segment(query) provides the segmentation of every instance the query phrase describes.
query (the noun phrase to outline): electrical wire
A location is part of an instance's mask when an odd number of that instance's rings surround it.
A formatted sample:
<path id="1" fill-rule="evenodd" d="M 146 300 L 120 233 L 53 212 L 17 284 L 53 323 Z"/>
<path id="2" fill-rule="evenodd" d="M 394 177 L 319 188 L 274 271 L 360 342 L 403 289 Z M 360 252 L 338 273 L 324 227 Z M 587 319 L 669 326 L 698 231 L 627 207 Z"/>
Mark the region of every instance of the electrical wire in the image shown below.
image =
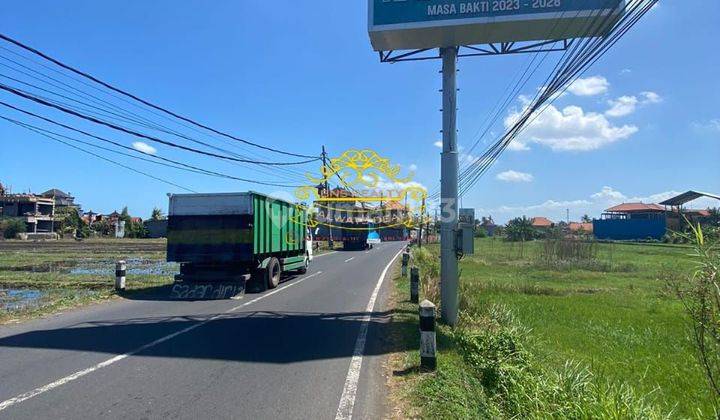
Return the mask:
<path id="1" fill-rule="evenodd" d="M 92 81 L 120 94 L 135 100 L 147 106 L 214 133 L 258 148 L 285 155 L 310 159 L 317 159 L 317 156 L 306 155 L 289 152 L 258 144 L 232 135 L 215 129 L 162 107 L 154 104 L 126 91 L 112 85 L 62 62 L 38 50 L 20 42 L 4 34 L 0 34 L 1 39 L 27 51 L 39 56 L 69 71 Z"/>

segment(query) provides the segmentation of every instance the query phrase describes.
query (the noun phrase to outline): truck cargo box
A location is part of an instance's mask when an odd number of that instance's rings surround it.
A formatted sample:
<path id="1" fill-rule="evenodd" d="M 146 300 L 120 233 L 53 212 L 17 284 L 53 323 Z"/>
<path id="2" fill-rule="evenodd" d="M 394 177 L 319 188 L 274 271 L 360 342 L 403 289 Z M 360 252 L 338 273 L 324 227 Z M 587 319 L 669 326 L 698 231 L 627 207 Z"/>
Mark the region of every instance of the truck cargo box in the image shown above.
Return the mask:
<path id="1" fill-rule="evenodd" d="M 245 265 L 249 267 L 270 256 L 282 258 L 304 255 L 306 250 L 305 236 L 307 215 L 304 210 L 291 203 L 254 192 L 237 193 L 195 194 L 179 194 L 171 196 L 168 215 L 168 233 L 167 260 L 184 263 L 236 265 Z"/>

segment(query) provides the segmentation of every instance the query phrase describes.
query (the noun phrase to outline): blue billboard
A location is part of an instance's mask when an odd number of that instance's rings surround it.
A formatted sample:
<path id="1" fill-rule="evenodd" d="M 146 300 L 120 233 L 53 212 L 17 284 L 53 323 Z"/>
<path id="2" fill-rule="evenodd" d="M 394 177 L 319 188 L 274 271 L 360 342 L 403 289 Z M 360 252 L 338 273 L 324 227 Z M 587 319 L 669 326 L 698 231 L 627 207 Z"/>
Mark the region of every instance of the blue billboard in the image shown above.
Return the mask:
<path id="1" fill-rule="evenodd" d="M 625 0 L 491 0 L 473 1 L 451 0 L 369 0 L 369 33 L 374 49 L 378 51 L 419 48 L 429 48 L 499 42 L 562 39 L 599 35 L 607 31 L 624 9 Z"/>

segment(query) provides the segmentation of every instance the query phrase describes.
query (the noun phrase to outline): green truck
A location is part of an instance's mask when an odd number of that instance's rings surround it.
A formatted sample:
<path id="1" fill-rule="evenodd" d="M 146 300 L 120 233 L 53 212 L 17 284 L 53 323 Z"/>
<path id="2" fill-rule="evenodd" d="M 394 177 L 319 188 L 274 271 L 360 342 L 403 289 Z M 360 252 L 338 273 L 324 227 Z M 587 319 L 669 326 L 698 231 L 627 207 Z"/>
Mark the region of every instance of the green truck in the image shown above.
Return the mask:
<path id="1" fill-rule="evenodd" d="M 312 243 L 307 223 L 307 210 L 295 204 L 255 192 L 235 193 L 181 194 L 170 195 L 168 217 L 167 244 L 167 261 L 180 263 L 180 274 L 175 276 L 177 281 L 188 282 L 231 281 L 245 281 L 252 279 L 269 288 L 275 288 L 279 284 L 281 273 L 289 271 L 306 272 L 312 257 Z"/>

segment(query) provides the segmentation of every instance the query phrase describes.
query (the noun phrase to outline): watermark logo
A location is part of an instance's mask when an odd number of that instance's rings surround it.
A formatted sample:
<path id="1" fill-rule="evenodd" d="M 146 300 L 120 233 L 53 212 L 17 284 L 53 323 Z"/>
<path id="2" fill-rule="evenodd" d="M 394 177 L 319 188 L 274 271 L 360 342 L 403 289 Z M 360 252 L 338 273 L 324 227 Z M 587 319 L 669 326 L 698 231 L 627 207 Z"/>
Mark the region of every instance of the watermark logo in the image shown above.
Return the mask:
<path id="1" fill-rule="evenodd" d="M 337 157 L 328 159 L 320 170 L 320 175 L 306 174 L 309 184 L 298 188 L 294 192 L 296 199 L 305 202 L 313 201 L 313 213 L 307 223 L 312 227 L 323 226 L 347 230 L 374 230 L 380 228 L 411 228 L 425 222 L 427 190 L 420 184 L 413 181 L 414 171 L 402 174 L 402 167 L 370 149 L 349 149 Z M 330 184 L 339 184 L 336 188 L 329 188 Z"/>

